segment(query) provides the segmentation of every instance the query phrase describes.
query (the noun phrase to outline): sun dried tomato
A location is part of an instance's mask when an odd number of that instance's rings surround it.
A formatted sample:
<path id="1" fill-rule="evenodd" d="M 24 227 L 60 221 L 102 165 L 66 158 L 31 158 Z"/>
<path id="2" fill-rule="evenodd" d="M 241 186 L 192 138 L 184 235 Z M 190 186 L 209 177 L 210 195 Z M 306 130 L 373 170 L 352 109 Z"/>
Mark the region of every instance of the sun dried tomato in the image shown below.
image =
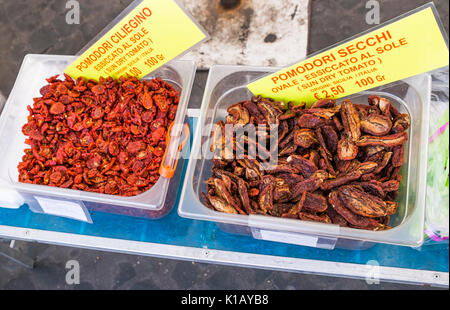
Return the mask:
<path id="1" fill-rule="evenodd" d="M 177 105 L 171 105 L 169 109 L 168 116 L 168 117 L 170 120 L 174 120 L 175 118 L 178 107 Z"/>
<path id="2" fill-rule="evenodd" d="M 152 142 L 156 143 L 160 141 L 165 135 L 166 132 L 164 127 L 159 127 L 159 128 L 152 132 L 151 137 Z"/>
<path id="3" fill-rule="evenodd" d="M 64 113 L 66 108 L 65 109 L 65 105 L 60 102 L 57 102 L 53 104 L 50 109 L 50 113 L 56 115 Z"/>
<path id="4" fill-rule="evenodd" d="M 92 87 L 91 91 L 96 95 L 97 95 L 101 94 L 105 92 L 105 87 L 102 85 L 96 85 Z"/>
<path id="5" fill-rule="evenodd" d="M 152 112 L 144 112 L 142 115 L 142 119 L 145 123 L 149 123 L 153 121 L 154 115 Z"/>
<path id="6" fill-rule="evenodd" d="M 161 112 L 166 112 L 169 110 L 169 106 L 168 101 L 166 97 L 162 95 L 156 95 L 155 97 L 154 95 L 154 100 L 156 105 L 157 105 Z"/>
<path id="7" fill-rule="evenodd" d="M 395 214 L 399 204 L 394 201 L 398 196 L 402 177 L 400 172 L 405 160 L 405 143 L 408 139 L 407 129 L 412 125 L 408 114 L 401 114 L 387 99 L 376 96 L 369 96 L 369 105 L 354 104 L 348 99 L 338 106 L 334 100 L 320 100 L 307 109 L 305 104 L 297 106 L 288 103 L 288 112 L 279 111 L 280 104 L 273 99 L 257 97 L 232 105 L 227 109 L 228 115 L 215 126 L 211 135 L 211 150 L 214 154 L 212 161 L 212 176 L 206 182 L 206 191 L 200 194 L 207 208 L 222 212 L 236 214 L 260 214 L 287 218 L 338 224 L 347 227 L 370 230 L 389 230 L 389 216 Z M 278 125 L 277 146 L 269 140 L 271 133 L 264 131 L 257 143 L 249 135 L 234 139 L 234 132 L 228 135 L 224 127 L 249 124 L 255 126 Z M 158 119 L 164 112 L 160 109 L 150 127 L 155 139 L 160 126 Z M 249 152 L 257 144 L 259 153 L 270 156 L 256 158 Z M 267 160 L 274 151 L 278 153 L 278 161 L 273 164 Z M 262 169 L 263 165 L 271 169 Z M 238 150 L 243 152 L 238 157 Z"/>
<path id="8" fill-rule="evenodd" d="M 31 131 L 30 130 L 29 135 L 30 139 L 38 141 L 42 141 L 44 138 L 44 137 L 40 132 L 40 131 L 36 129 Z"/>
<path id="9" fill-rule="evenodd" d="M 96 120 L 101 119 L 103 117 L 104 113 L 103 109 L 100 107 L 96 107 L 93 109 L 91 114 L 93 119 Z"/>
<path id="10" fill-rule="evenodd" d="M 122 152 L 119 153 L 118 158 L 118 159 L 121 164 L 125 164 L 128 159 L 128 155 L 127 153 L 122 151 Z"/>
<path id="11" fill-rule="evenodd" d="M 81 145 L 85 146 L 89 146 L 90 144 L 94 142 L 92 138 L 89 134 L 90 133 L 83 133 L 81 136 L 80 141 Z"/>
<path id="12" fill-rule="evenodd" d="M 158 146 L 159 147 L 154 148 L 153 152 L 156 156 L 161 157 L 164 153 L 164 149 L 162 147 Z"/>
<path id="13" fill-rule="evenodd" d="M 30 145 L 18 166 L 20 182 L 39 184 L 114 195 L 133 196 L 148 190 L 156 183 L 159 177 L 159 169 L 166 146 L 164 138 L 169 126 L 175 117 L 178 108 L 179 94 L 174 87 L 158 78 L 148 81 L 129 77 L 116 80 L 109 78 L 102 78 L 97 82 L 80 78 L 75 81 L 65 74 L 65 81 L 59 80 L 57 75 L 46 79 L 49 84 L 39 89 L 42 97 L 33 99 L 33 105 L 27 107 L 29 112 L 28 121 L 21 130 L 26 137 L 25 143 Z"/>
<path id="14" fill-rule="evenodd" d="M 108 149 L 109 153 L 113 156 L 117 156 L 120 152 L 120 150 L 118 144 L 115 142 L 111 142 L 108 147 Z"/>
<path id="15" fill-rule="evenodd" d="M 143 151 L 139 152 L 136 156 L 136 159 L 139 160 L 143 160 L 147 159 L 148 155 L 149 154 L 145 151 Z"/>
<path id="16" fill-rule="evenodd" d="M 139 141 L 135 141 L 137 142 L 132 142 L 128 144 L 127 149 L 128 152 L 132 154 L 134 154 L 138 152 L 141 148 L 141 142 Z"/>
<path id="17" fill-rule="evenodd" d="M 153 100 L 151 94 L 149 92 L 145 92 L 142 98 L 142 104 L 145 109 L 150 110 L 153 106 Z"/>

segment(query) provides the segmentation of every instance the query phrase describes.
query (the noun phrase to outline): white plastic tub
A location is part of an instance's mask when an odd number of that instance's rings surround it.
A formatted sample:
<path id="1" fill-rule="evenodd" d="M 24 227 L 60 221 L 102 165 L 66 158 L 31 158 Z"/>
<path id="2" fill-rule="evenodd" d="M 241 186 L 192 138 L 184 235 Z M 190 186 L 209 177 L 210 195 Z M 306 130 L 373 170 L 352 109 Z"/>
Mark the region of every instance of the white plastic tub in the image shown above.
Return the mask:
<path id="1" fill-rule="evenodd" d="M 33 211 L 42 212 L 42 207 L 38 200 L 52 199 L 55 205 L 59 203 L 74 202 L 90 210 L 96 210 L 139 217 L 160 218 L 169 212 L 174 206 L 176 195 L 166 195 L 171 189 L 178 189 L 182 168 L 180 164 L 173 178 L 160 177 L 156 184 L 146 192 L 134 197 L 124 197 L 51 187 L 43 185 L 26 184 L 18 182 L 18 172 L 17 167 L 27 147 L 21 128 L 27 121 L 28 112 L 27 105 L 33 105 L 33 97 L 40 97 L 39 89 L 47 84 L 45 79 L 58 74 L 62 75 L 64 70 L 77 57 L 73 56 L 39 55 L 27 55 L 24 60 L 13 89 L 0 118 L 0 179 L 10 188 L 19 192 Z M 165 165 L 172 166 L 176 160 L 177 152 L 180 143 L 185 116 L 197 65 L 192 61 L 172 61 L 171 63 L 157 70 L 145 78 L 160 77 L 174 86 L 180 93 L 180 101 L 178 109 L 167 150 Z"/>
<path id="2" fill-rule="evenodd" d="M 226 214 L 208 209 L 201 201 L 200 192 L 206 192 L 206 181 L 211 175 L 210 133 L 215 123 L 227 116 L 227 107 L 237 102 L 250 99 L 252 95 L 246 87 L 248 83 L 278 69 L 241 66 L 227 66 L 219 65 L 211 68 L 205 92 L 187 173 L 178 211 L 180 216 L 193 219 L 215 221 L 221 229 L 231 233 L 245 234 L 260 239 L 331 249 L 335 247 L 358 249 L 366 248 L 374 243 L 386 243 L 404 246 L 419 247 L 423 241 L 427 159 L 428 141 L 429 109 L 431 89 L 431 77 L 426 74 L 414 77 L 349 97 L 354 103 L 367 103 L 367 97 L 370 93 L 386 97 L 403 113 L 408 113 L 411 117 L 411 127 L 408 132 L 410 137 L 405 150 L 406 161 L 401 173 L 403 178 L 398 199 L 399 207 L 396 215 L 391 217 L 390 225 L 392 229 L 385 231 L 371 231 L 342 227 L 335 225 L 257 215 L 242 215 Z"/>

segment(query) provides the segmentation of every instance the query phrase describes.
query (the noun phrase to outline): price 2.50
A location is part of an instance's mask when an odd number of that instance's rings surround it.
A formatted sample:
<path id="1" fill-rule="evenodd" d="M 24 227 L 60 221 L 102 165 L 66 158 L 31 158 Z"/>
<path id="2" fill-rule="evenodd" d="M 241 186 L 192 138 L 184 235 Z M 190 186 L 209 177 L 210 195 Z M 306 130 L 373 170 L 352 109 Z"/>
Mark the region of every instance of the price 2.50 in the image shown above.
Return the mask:
<path id="1" fill-rule="evenodd" d="M 321 91 L 314 94 L 314 97 L 318 100 L 323 99 L 327 99 L 332 98 L 341 94 L 343 94 L 345 93 L 345 89 L 341 86 L 339 85 L 335 87 L 331 87 L 330 89 L 326 89 L 322 90 Z"/>

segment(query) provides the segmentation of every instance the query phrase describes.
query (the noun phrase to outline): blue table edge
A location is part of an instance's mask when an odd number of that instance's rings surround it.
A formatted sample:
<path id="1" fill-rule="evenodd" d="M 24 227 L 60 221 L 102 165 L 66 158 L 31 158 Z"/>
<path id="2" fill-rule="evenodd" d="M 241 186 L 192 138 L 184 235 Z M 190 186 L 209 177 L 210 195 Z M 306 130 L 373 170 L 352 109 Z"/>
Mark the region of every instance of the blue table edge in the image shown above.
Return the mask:
<path id="1" fill-rule="evenodd" d="M 434 271 L 370 265 L 305 259 L 301 258 L 285 257 L 210 249 L 134 241 L 66 233 L 0 225 L 0 236 L 19 240 L 32 241 L 62 246 L 76 247 L 95 250 L 156 257 L 219 264 L 231 266 L 244 267 L 290 272 L 294 272 L 369 280 L 378 279 L 382 281 L 410 284 L 429 285 L 437 287 L 449 287 L 449 273 Z"/>

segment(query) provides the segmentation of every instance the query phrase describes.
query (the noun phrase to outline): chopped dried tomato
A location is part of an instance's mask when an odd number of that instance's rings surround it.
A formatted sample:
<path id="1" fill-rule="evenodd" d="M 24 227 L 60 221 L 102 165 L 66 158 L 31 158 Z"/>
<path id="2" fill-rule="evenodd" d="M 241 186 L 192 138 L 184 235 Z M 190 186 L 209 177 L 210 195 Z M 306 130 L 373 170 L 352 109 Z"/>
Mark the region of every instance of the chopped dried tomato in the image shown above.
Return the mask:
<path id="1" fill-rule="evenodd" d="M 132 154 L 134 154 L 138 152 L 141 148 L 141 142 L 139 141 L 135 142 L 133 142 L 129 143 L 127 147 L 127 151 Z"/>
<path id="2" fill-rule="evenodd" d="M 159 175 L 159 168 L 166 146 L 164 138 L 170 124 L 175 117 L 178 108 L 179 94 L 171 85 L 158 78 L 148 81 L 129 77 L 116 80 L 109 78 L 102 78 L 97 82 L 79 77 L 75 82 L 67 74 L 64 81 L 55 76 L 47 79 L 48 84 L 40 89 L 41 98 L 34 98 L 33 105 L 27 107 L 29 112 L 28 121 L 21 129 L 26 138 L 25 143 L 30 145 L 18 166 L 20 182 L 47 185 L 99 193 L 126 196 L 134 196 L 148 190 L 157 182 Z"/>
<path id="3" fill-rule="evenodd" d="M 108 147 L 109 153 L 113 156 L 117 156 L 119 154 L 120 150 L 118 144 L 115 142 L 111 142 Z"/>
<path id="4" fill-rule="evenodd" d="M 100 107 L 95 107 L 92 112 L 92 114 L 91 114 L 93 119 L 96 120 L 101 119 L 103 117 L 104 113 L 103 109 Z"/>
<path id="5" fill-rule="evenodd" d="M 50 113 L 56 115 L 64 113 L 66 108 L 65 109 L 65 105 L 60 102 L 57 102 L 53 104 L 50 109 Z"/>
<path id="6" fill-rule="evenodd" d="M 142 104 L 145 109 L 150 110 L 153 106 L 153 100 L 151 94 L 148 92 L 147 92 L 143 94 Z"/>

